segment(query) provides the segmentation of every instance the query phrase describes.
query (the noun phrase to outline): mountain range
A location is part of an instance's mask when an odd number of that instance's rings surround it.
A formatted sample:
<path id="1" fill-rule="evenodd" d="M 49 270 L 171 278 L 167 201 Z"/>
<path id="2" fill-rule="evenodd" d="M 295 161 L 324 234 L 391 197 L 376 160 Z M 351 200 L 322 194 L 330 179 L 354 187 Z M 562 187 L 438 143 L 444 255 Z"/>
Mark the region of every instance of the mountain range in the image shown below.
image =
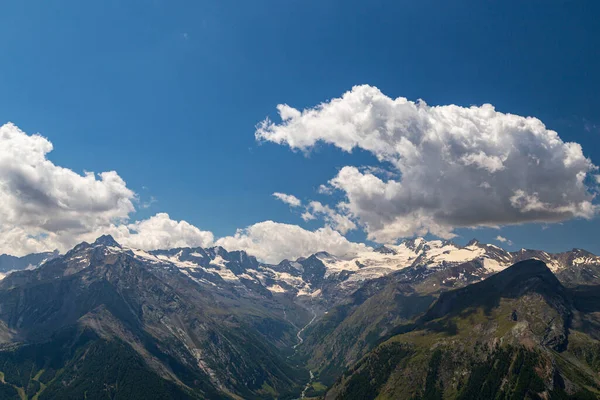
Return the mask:
<path id="1" fill-rule="evenodd" d="M 320 397 L 331 399 L 420 398 L 598 398 L 600 391 L 600 257 L 580 249 L 554 254 L 533 250 L 510 251 L 474 240 L 461 247 L 449 241 L 414 239 L 369 250 L 348 259 L 321 252 L 305 257 L 269 265 L 242 251 L 228 251 L 221 247 L 146 251 L 123 247 L 109 236 L 102 236 L 93 243 L 81 243 L 65 254 L 45 253 L 18 258 L 0 255 L 0 269 L 7 272 L 0 282 L 0 398 L 13 399 L 134 399 L 138 398 L 191 399 L 208 398 L 251 399 L 286 399 Z"/>
<path id="2" fill-rule="evenodd" d="M 22 257 L 18 257 L 4 254 L 0 255 L 0 278 L 2 278 L 8 273 L 13 271 L 31 268 L 34 268 L 50 260 L 59 256 L 59 252 L 56 250 L 52 252 L 36 253 L 27 255 Z"/>

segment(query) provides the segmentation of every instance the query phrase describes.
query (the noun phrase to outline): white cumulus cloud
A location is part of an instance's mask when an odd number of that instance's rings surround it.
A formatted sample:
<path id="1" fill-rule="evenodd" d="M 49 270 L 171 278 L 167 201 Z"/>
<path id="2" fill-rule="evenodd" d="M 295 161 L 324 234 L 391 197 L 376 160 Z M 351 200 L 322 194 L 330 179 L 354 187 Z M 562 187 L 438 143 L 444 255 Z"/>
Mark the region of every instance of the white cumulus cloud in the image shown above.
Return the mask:
<path id="1" fill-rule="evenodd" d="M 355 223 L 346 215 L 337 212 L 329 206 L 316 201 L 311 201 L 308 206 L 306 211 L 303 215 L 304 221 L 312 219 L 307 217 L 307 213 L 309 215 L 314 219 L 317 215 L 321 215 L 324 219 L 327 225 L 330 226 L 342 234 L 346 234 L 348 232 L 357 228 Z"/>
<path id="2" fill-rule="evenodd" d="M 512 241 L 502 236 L 498 235 L 495 240 L 500 242 L 503 243 L 507 243 L 508 245 L 512 245 L 513 243 Z"/>
<path id="3" fill-rule="evenodd" d="M 255 134 L 257 139 L 286 145 L 295 150 L 307 151 L 320 142 L 334 145 L 347 152 L 357 148 L 370 152 L 397 172 L 397 177 L 379 177 L 367 170 L 346 166 L 323 187 L 339 189 L 346 198 L 337 206 L 363 226 L 370 239 L 381 242 L 390 242 L 402 237 L 431 234 L 450 239 L 458 227 L 498 226 L 531 222 L 556 222 L 574 218 L 591 218 L 597 213 L 597 206 L 593 204 L 596 166 L 584 155 L 580 144 L 562 141 L 556 132 L 547 128 L 539 119 L 499 112 L 491 105 L 464 107 L 455 105 L 431 106 L 422 101 L 413 102 L 401 97 L 391 99 L 375 87 L 364 85 L 355 87 L 341 96 L 312 108 L 300 111 L 284 104 L 277 106 L 282 122 L 275 123 L 268 119 L 259 124 Z"/>
<path id="4" fill-rule="evenodd" d="M 49 245 L 61 248 L 77 235 L 117 222 L 126 220 L 134 208 L 135 193 L 127 187 L 125 182 L 114 170 L 97 174 L 88 171 L 82 175 L 54 164 L 45 157 L 54 148 L 49 140 L 39 135 L 28 135 L 13 124 L 8 123 L 0 127 L 0 209 L 0 251 L 21 254 L 27 252 L 45 249 Z"/>
<path id="5" fill-rule="evenodd" d="M 313 231 L 306 230 L 298 226 L 270 221 L 264 221 L 239 230 L 232 236 L 224 237 L 217 240 L 216 244 L 230 250 L 244 250 L 265 262 L 272 263 L 277 263 L 284 259 L 292 259 L 313 254 L 319 251 L 326 251 L 337 256 L 346 257 L 368 249 L 366 245 L 349 241 L 338 232 L 327 226 Z"/>
<path id="6" fill-rule="evenodd" d="M 183 220 L 179 221 L 172 220 L 167 213 L 159 213 L 149 218 L 126 225 L 112 226 L 102 232 L 110 234 L 121 244 L 129 247 L 147 250 L 176 248 L 181 247 L 207 247 L 213 244 L 214 238 L 212 232 L 201 230 L 195 226 Z M 93 237 L 99 236 L 96 232 Z"/>
<path id="7" fill-rule="evenodd" d="M 56 165 L 46 157 L 54 149 L 51 142 L 40 135 L 28 135 L 10 122 L 0 127 L 0 218 L 0 253 L 19 255 L 57 249 L 64 251 L 84 240 L 89 241 L 104 233 L 113 234 L 117 240 L 124 244 L 146 249 L 211 244 L 213 240 L 212 233 L 200 230 L 184 221 L 172 221 L 166 213 L 158 214 L 146 220 L 129 223 L 130 216 L 135 210 L 137 196 L 114 170 L 97 174 L 90 172 L 79 174 L 69 169 Z"/>
<path id="8" fill-rule="evenodd" d="M 292 207 L 298 207 L 302 204 L 301 203 L 300 199 L 299 199 L 293 195 L 277 192 L 276 192 L 272 195 L 279 200 L 287 204 Z"/>

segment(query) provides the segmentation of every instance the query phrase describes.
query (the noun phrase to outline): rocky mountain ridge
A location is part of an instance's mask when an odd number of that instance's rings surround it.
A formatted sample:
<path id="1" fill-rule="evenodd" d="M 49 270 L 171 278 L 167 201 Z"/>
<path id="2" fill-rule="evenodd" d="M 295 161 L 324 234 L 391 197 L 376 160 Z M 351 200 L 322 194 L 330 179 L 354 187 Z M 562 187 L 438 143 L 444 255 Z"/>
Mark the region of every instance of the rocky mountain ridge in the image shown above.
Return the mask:
<path id="1" fill-rule="evenodd" d="M 477 266 L 468 275 L 448 276 L 442 284 L 452 287 L 481 280 L 522 260 L 537 259 L 544 262 L 556 274 L 565 276 L 574 284 L 583 281 L 600 283 L 600 257 L 579 248 L 560 253 L 549 253 L 544 251 L 523 249 L 515 252 L 506 251 L 500 247 L 473 240 L 465 246 L 460 246 L 448 241 L 435 240 L 427 241 L 421 238 L 402 241 L 399 245 L 388 245 L 358 254 L 349 259 L 337 257 L 326 252 L 321 252 L 294 260 L 284 260 L 275 265 L 262 263 L 244 251 L 228 251 L 222 247 L 204 248 L 185 248 L 150 251 L 130 250 L 139 258 L 152 263 L 171 263 L 193 279 L 218 284 L 225 282 L 235 285 L 241 285 L 258 290 L 267 290 L 273 294 L 285 294 L 309 301 L 317 300 L 324 301 L 330 306 L 359 288 L 366 282 L 392 274 L 403 274 L 407 276 L 437 272 L 468 263 Z"/>
<path id="2" fill-rule="evenodd" d="M 472 399 L 594 399 L 600 396 L 599 364 L 596 353 L 600 345 L 597 339 L 600 304 L 596 301 L 592 308 L 585 309 L 577 304 L 587 297 L 564 286 L 542 261 L 526 259 L 482 281 L 459 289 L 443 292 L 432 306 L 415 321 L 400 325 L 361 359 L 349 366 L 325 395 L 325 399 L 359 399 L 396 398 L 439 399 L 443 398 Z"/>
<path id="3" fill-rule="evenodd" d="M 17 398 L 18 392 L 29 391 L 38 398 L 81 398 L 92 393 L 103 393 L 111 398 L 131 391 L 136 395 L 128 398 L 144 398 L 145 391 L 134 391 L 142 385 L 153 385 L 162 398 L 192 399 L 201 398 L 262 398 L 270 392 L 282 394 L 298 392 L 307 373 L 286 361 L 297 341 L 295 326 L 308 318 L 305 310 L 285 301 L 273 301 L 271 297 L 240 285 L 220 286 L 189 278 L 178 266 L 168 262 L 152 263 L 121 246 L 109 237 L 102 237 L 93 243 L 81 243 L 70 251 L 34 269 L 13 272 L 0 281 L 0 367 L 5 379 L 0 390 L 16 390 L 13 397 Z M 89 378 L 107 369 L 120 373 L 97 380 Z"/>
<path id="4" fill-rule="evenodd" d="M 0 369 L 7 383 L 0 385 L 0 393 L 26 391 L 40 399 L 62 398 L 66 392 L 76 398 L 84 393 L 122 394 L 135 388 L 121 382 L 161 383 L 153 389 L 164 398 L 293 398 L 301 394 L 316 395 L 332 384 L 334 397 L 345 398 L 345 383 L 336 384 L 337 379 L 378 348 L 379 343 L 410 327 L 449 316 L 447 307 L 461 309 L 448 295 L 479 287 L 515 270 L 510 265 L 524 259 L 538 259 L 543 268 L 544 285 L 559 282 L 557 287 L 583 294 L 564 308 L 570 312 L 557 314 L 531 296 L 525 301 L 550 316 L 537 324 L 554 332 L 543 345 L 559 350 L 563 335 L 555 322 L 570 318 L 581 326 L 593 326 L 584 335 L 595 335 L 600 329 L 595 313 L 594 281 L 600 276 L 597 257 L 580 249 L 558 254 L 524 250 L 515 253 L 474 241 L 462 247 L 449 242 L 415 239 L 365 252 L 347 260 L 322 252 L 292 261 L 285 260 L 276 265 L 265 264 L 243 251 L 228 251 L 220 247 L 143 251 L 122 246 L 109 236 L 102 236 L 93 243 L 81 243 L 65 254 L 48 261 L 37 268 L 12 272 L 0 281 Z M 109 375 L 91 382 L 83 372 L 96 374 L 101 365 L 114 365 L 122 375 Z M 573 311 L 573 304 L 591 310 L 583 316 Z M 516 306 L 518 318 L 532 313 Z M 512 286 L 519 288 L 518 281 L 529 282 L 525 273 Z M 125 364 L 135 366 L 134 370 L 120 368 Z M 583 350 L 589 351 L 587 338 Z"/>
<path id="5" fill-rule="evenodd" d="M 122 247 L 111 236 L 103 236 L 96 241 L 116 251 L 126 251 L 140 261 L 153 265 L 174 267 L 198 283 L 239 287 L 260 292 L 264 295 L 285 295 L 310 301 L 325 302 L 324 307 L 329 307 L 359 288 L 366 282 L 392 274 L 403 274 L 408 279 L 452 269 L 457 266 L 469 263 L 474 267 L 467 272 L 448 275 L 440 284 L 450 287 L 458 287 L 466 283 L 473 283 L 500 271 L 517 262 L 528 259 L 542 260 L 555 274 L 563 276 L 567 285 L 585 282 L 600 282 L 600 257 L 579 248 L 560 253 L 549 253 L 544 251 L 523 249 L 511 253 L 500 247 L 472 240 L 465 246 L 460 246 L 450 241 L 434 240 L 428 241 L 422 238 L 408 239 L 396 245 L 386 245 L 357 254 L 351 258 L 340 258 L 323 251 L 295 260 L 284 260 L 277 264 L 262 263 L 244 251 L 228 251 L 222 247 L 202 248 L 181 248 L 147 251 Z M 58 256 L 57 252 L 24 257 L 35 258 L 39 264 Z"/>
<path id="6" fill-rule="evenodd" d="M 6 254 L 0 254 L 0 279 L 10 272 L 30 268 L 35 268 L 48 261 L 59 256 L 58 249 L 52 252 L 34 253 L 19 257 Z"/>

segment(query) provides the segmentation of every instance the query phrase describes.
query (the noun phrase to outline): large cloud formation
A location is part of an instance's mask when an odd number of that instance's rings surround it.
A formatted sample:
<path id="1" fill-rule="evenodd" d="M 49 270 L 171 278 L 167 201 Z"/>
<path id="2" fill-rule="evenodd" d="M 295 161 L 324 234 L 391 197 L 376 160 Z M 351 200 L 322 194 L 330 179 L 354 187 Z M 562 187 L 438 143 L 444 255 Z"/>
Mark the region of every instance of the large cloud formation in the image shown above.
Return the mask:
<path id="1" fill-rule="evenodd" d="M 368 249 L 364 244 L 351 242 L 339 233 L 328 226 L 319 229 L 313 232 L 302 228 L 298 226 L 270 221 L 265 221 L 252 225 L 245 229 L 239 229 L 234 236 L 230 236 L 218 239 L 216 244 L 230 250 L 244 250 L 261 260 L 270 263 L 277 263 L 284 259 L 294 259 L 324 250 L 341 257 L 347 257 Z"/>
<path id="2" fill-rule="evenodd" d="M 135 222 L 127 225 L 113 226 L 104 231 L 110 233 L 119 243 L 129 247 L 147 250 L 176 248 L 181 247 L 207 247 L 212 245 L 214 241 L 214 236 L 212 232 L 208 231 L 203 231 L 186 221 L 173 221 L 167 213 L 157 213 L 157 214 L 145 220 Z"/>
<path id="3" fill-rule="evenodd" d="M 0 214 L 0 252 L 18 255 L 55 249 L 64 250 L 83 240 L 91 240 L 103 233 L 112 233 L 124 242 L 146 249 L 188 245 L 211 244 L 213 239 L 211 232 L 203 232 L 184 221 L 171 221 L 167 214 L 159 214 L 147 220 L 128 223 L 130 214 L 135 211 L 136 195 L 115 171 L 104 172 L 97 174 L 90 172 L 81 175 L 69 169 L 57 166 L 45 157 L 54 148 L 49 140 L 39 135 L 28 135 L 13 124 L 9 123 L 0 127 Z"/>
<path id="4" fill-rule="evenodd" d="M 316 219 L 318 215 L 323 218 L 326 224 L 342 234 L 346 234 L 348 232 L 357 228 L 355 223 L 347 216 L 337 212 L 327 205 L 323 205 L 321 202 L 315 201 L 311 201 L 304 212 L 301 217 L 305 221 Z"/>
<path id="5" fill-rule="evenodd" d="M 556 132 L 547 128 L 539 119 L 497 112 L 491 104 L 469 107 L 451 106 L 430 106 L 422 101 L 413 102 L 401 97 L 392 99 L 375 87 L 364 85 L 355 87 L 340 97 L 306 110 L 300 111 L 284 104 L 277 106 L 282 123 L 275 123 L 268 119 L 259 124 L 255 136 L 259 140 L 288 145 L 291 149 L 307 151 L 320 142 L 334 145 L 347 152 L 359 148 L 369 152 L 398 172 L 399 178 L 386 180 L 352 166 L 343 167 L 321 192 L 328 188 L 342 190 L 346 200 L 337 206 L 361 223 L 372 240 L 389 243 L 402 237 L 429 233 L 449 239 L 457 227 L 497 226 L 530 222 L 556 222 L 579 217 L 592 219 L 598 208 L 593 204 L 595 183 L 592 175 L 597 168 L 583 153 L 580 144 L 563 142 Z"/>
<path id="6" fill-rule="evenodd" d="M 49 140 L 39 135 L 28 135 L 11 123 L 0 126 L 0 253 L 19 255 L 56 249 L 65 251 L 82 241 L 92 241 L 102 234 L 111 234 L 121 245 L 148 250 L 181 247 L 207 247 L 215 244 L 212 232 L 202 230 L 186 221 L 175 221 L 167 213 L 159 213 L 147 219 L 131 222 L 130 218 L 139 202 L 135 193 L 115 171 L 96 174 L 89 172 L 82 175 L 53 163 L 45 157 L 54 148 Z M 295 258 L 323 250 L 339 255 L 348 255 L 367 247 L 363 245 L 350 242 L 337 232 L 328 227 L 312 231 L 295 226 L 266 221 L 238 231 L 235 235 L 219 239 L 218 243 L 229 249 L 243 249 L 265 261 L 278 262 L 285 258 Z M 311 207 L 315 213 L 328 213 L 336 224 L 353 224 L 337 216 L 330 208 L 323 207 Z M 275 192 L 275 197 L 294 207 L 301 207 L 301 201 L 294 196 Z"/>

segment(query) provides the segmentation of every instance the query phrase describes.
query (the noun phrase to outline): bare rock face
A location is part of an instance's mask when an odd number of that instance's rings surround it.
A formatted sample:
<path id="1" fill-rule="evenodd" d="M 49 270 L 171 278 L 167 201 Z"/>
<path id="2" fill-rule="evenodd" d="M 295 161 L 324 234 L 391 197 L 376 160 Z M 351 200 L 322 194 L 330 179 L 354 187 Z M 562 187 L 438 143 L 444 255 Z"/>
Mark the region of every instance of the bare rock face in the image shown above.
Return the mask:
<path id="1" fill-rule="evenodd" d="M 4 273 L 21 270 L 29 268 L 35 268 L 48 261 L 59 256 L 59 251 L 54 251 L 52 252 L 47 252 L 30 254 L 22 257 L 17 257 L 4 254 L 0 255 L 0 273 Z"/>
<path id="2" fill-rule="evenodd" d="M 101 397 L 186 399 L 203 398 L 227 398 L 262 399 L 325 395 L 325 386 L 331 386 L 326 398 L 366 398 L 379 394 L 391 398 L 432 398 L 436 397 L 487 398 L 475 388 L 490 387 L 509 398 L 569 396 L 597 386 L 600 345 L 600 292 L 596 284 L 598 257 L 581 250 L 555 254 L 531 250 L 511 252 L 475 241 L 461 247 L 451 242 L 414 239 L 368 251 L 346 260 L 324 252 L 295 260 L 285 260 L 276 265 L 265 264 L 242 251 L 229 251 L 221 247 L 168 249 L 149 252 L 123 247 L 110 236 L 102 236 L 92 243 L 81 243 L 63 255 L 52 253 L 37 267 L 9 273 L 0 282 L 0 369 L 6 380 L 0 384 L 0 398 L 17 398 L 24 392 L 39 399 Z M 525 374 L 535 385 L 521 388 L 519 374 Z M 489 386 L 498 379 L 509 386 Z"/>
<path id="3" fill-rule="evenodd" d="M 245 398 L 259 397 L 264 387 L 277 387 L 282 393 L 299 391 L 305 373 L 286 362 L 287 353 L 295 342 L 295 328 L 281 316 L 281 306 L 265 296 L 241 293 L 232 287 L 217 287 L 208 282 L 201 285 L 172 264 L 144 262 L 106 236 L 91 244 L 84 244 L 34 270 L 13 273 L 0 282 L 0 327 L 5 347 L 20 343 L 36 347 L 50 342 L 58 346 L 71 346 L 79 352 L 116 343 L 125 348 L 138 365 L 139 373 L 149 380 L 156 376 L 167 382 L 170 397 L 187 396 L 191 398 L 226 397 L 226 393 L 236 393 Z M 74 359 L 64 354 L 64 361 L 58 363 L 69 379 L 65 381 L 52 378 L 45 382 L 49 388 L 53 385 L 63 385 L 61 393 L 77 394 L 81 382 L 90 378 L 78 372 L 91 368 L 84 359 Z M 48 363 L 57 363 L 49 352 L 38 348 L 35 360 L 24 356 L 18 362 L 30 365 L 35 373 L 46 369 Z M 253 261 L 234 253 L 237 265 Z M 121 368 L 119 359 L 113 368 Z M 71 364 L 80 366 L 69 370 Z M 9 356 L 0 352 L 0 358 Z"/>

